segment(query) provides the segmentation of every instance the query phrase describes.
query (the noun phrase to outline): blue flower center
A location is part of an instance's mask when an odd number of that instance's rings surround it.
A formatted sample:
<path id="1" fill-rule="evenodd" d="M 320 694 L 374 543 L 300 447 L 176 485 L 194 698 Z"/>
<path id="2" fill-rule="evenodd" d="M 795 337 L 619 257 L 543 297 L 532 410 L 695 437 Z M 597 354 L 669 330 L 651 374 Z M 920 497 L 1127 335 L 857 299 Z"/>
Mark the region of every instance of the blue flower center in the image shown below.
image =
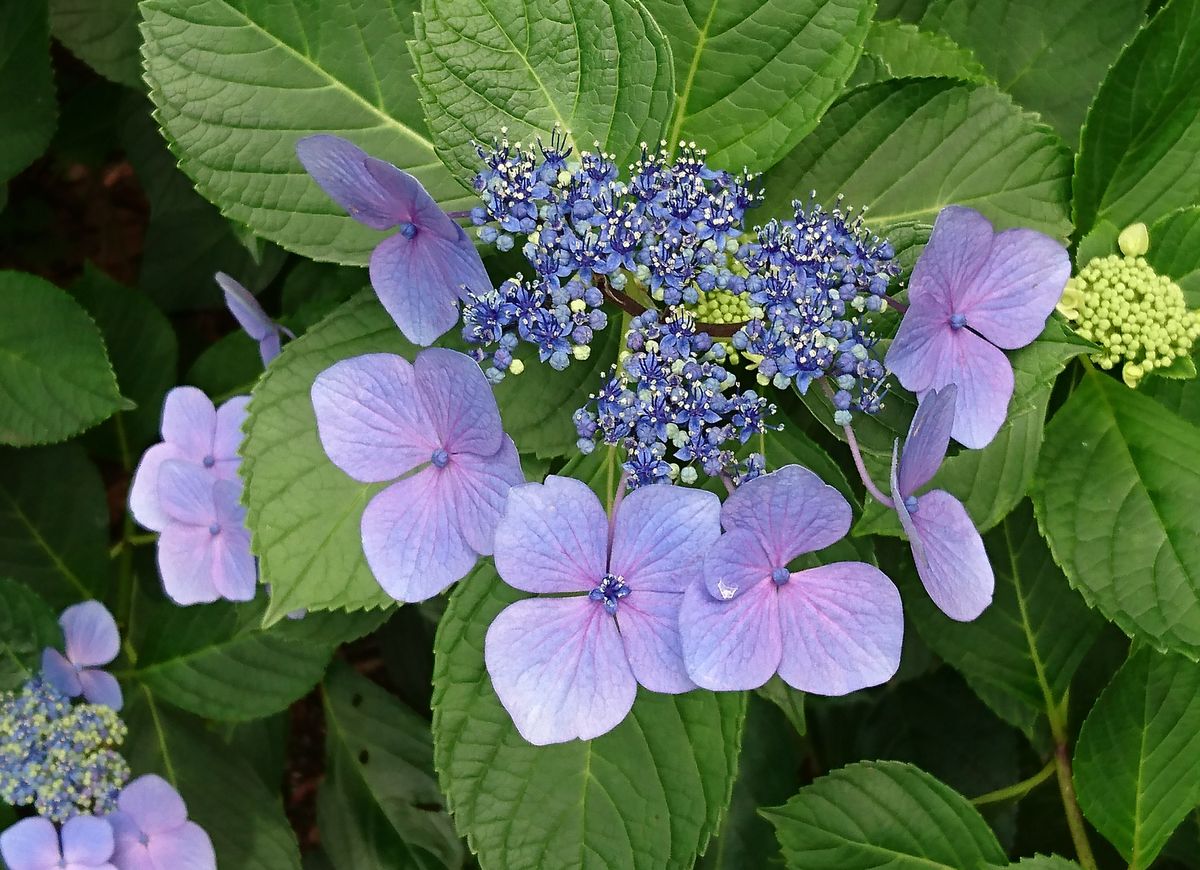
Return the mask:
<path id="1" fill-rule="evenodd" d="M 960 313 L 953 313 L 949 320 L 952 329 L 957 330 L 962 329 L 967 323 L 967 319 L 965 315 Z"/>
<path id="2" fill-rule="evenodd" d="M 140 844 L 144 846 L 148 846 L 150 839 L 148 835 L 143 832 L 139 832 L 138 839 Z"/>
<path id="3" fill-rule="evenodd" d="M 904 501 L 905 508 L 910 515 L 916 513 L 918 509 L 918 500 L 916 496 L 910 495 Z"/>
<path id="4" fill-rule="evenodd" d="M 214 536 L 218 535 L 221 531 L 221 525 L 217 522 L 213 522 L 209 527 L 210 534 Z"/>
<path id="5" fill-rule="evenodd" d="M 614 575 L 610 573 L 606 573 L 598 585 L 588 593 L 591 601 L 602 602 L 607 613 L 615 616 L 619 600 L 628 596 L 631 591 L 624 581 L 623 577 Z"/>
<path id="6" fill-rule="evenodd" d="M 774 568 L 771 574 L 771 579 L 776 585 L 781 586 L 787 583 L 790 579 L 790 573 L 785 566 L 779 566 Z"/>
<path id="7" fill-rule="evenodd" d="M 437 468 L 444 468 L 449 462 L 449 454 L 445 449 L 439 448 L 432 452 L 431 461 Z"/>
<path id="8" fill-rule="evenodd" d="M 416 236 L 418 229 L 415 224 L 408 222 L 403 222 L 398 225 L 400 235 L 407 239 L 411 240 Z"/>
<path id="9" fill-rule="evenodd" d="M 212 468 L 215 464 L 215 457 L 210 454 L 204 457 L 202 461 L 205 468 Z"/>

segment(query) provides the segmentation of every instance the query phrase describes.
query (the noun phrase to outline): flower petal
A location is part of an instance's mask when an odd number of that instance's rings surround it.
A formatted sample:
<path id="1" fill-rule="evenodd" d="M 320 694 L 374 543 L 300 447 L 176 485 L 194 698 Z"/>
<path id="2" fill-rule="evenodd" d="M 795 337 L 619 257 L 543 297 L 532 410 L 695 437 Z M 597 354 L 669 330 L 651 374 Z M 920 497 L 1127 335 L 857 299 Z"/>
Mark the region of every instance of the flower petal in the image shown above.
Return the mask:
<path id="1" fill-rule="evenodd" d="M 187 822 L 187 808 L 181 796 L 166 780 L 156 774 L 147 774 L 138 777 L 127 785 L 118 796 L 118 809 L 128 815 L 142 832 L 151 835 L 162 832 L 170 832 Z"/>
<path id="2" fill-rule="evenodd" d="M 274 321 L 268 317 L 258 301 L 242 284 L 223 272 L 217 272 L 214 279 L 222 289 L 227 307 L 244 331 L 255 341 L 260 341 L 269 335 L 277 333 Z"/>
<path id="3" fill-rule="evenodd" d="M 188 458 L 180 447 L 170 442 L 161 442 L 149 448 L 143 455 L 134 473 L 129 490 L 129 510 L 139 525 L 152 531 L 160 531 L 170 520 L 159 503 L 157 488 L 158 484 L 158 475 L 161 465 L 168 460 L 183 460 Z"/>
<path id="4" fill-rule="evenodd" d="M 41 676 L 47 681 L 58 691 L 70 699 L 82 694 L 83 690 L 80 674 L 80 670 L 57 650 L 51 647 L 47 647 L 43 650 Z"/>
<path id="5" fill-rule="evenodd" d="M 222 598 L 232 601 L 248 601 L 253 599 L 256 593 L 257 573 L 256 563 L 251 551 L 250 535 L 243 527 L 223 528 L 213 543 L 213 585 Z"/>
<path id="6" fill-rule="evenodd" d="M 598 498 L 586 484 L 571 478 L 549 475 L 543 483 L 530 483 L 515 487 L 509 492 L 507 506 L 495 533 L 494 558 L 497 571 L 507 584 L 523 591 L 547 593 L 589 591 L 598 585 L 607 571 L 607 518 Z"/>
<path id="7" fill-rule="evenodd" d="M 268 367 L 272 360 L 279 356 L 281 349 L 281 340 L 279 332 L 274 332 L 260 340 L 259 345 L 259 351 L 264 367 Z"/>
<path id="8" fill-rule="evenodd" d="M 928 392 L 922 397 L 905 439 L 902 459 L 899 469 L 899 498 L 906 498 L 934 477 L 946 454 L 955 415 L 957 388 L 953 383 L 939 390 Z"/>
<path id="9" fill-rule="evenodd" d="M 955 412 L 950 435 L 961 444 L 972 449 L 980 449 L 991 442 L 1004 422 L 1014 387 L 1014 373 L 1011 365 L 1003 352 L 985 340 L 964 329 L 952 338 L 953 352 L 953 364 L 950 370 L 930 385 L 935 388 L 951 384 L 957 385 Z"/>
<path id="10" fill-rule="evenodd" d="M 640 591 L 681 592 L 703 577 L 701 554 L 720 536 L 721 505 L 716 495 L 706 491 L 665 484 L 642 487 L 626 496 L 617 507 L 609 566 L 611 573 L 623 577 L 630 588 Z"/>
<path id="11" fill-rule="evenodd" d="M 524 483 L 519 456 L 512 440 L 505 436 L 499 450 L 493 456 L 483 457 L 468 453 L 457 454 L 443 471 L 444 483 L 454 504 L 453 511 L 458 521 L 458 527 L 468 546 L 481 555 L 490 555 L 493 551 L 495 531 L 502 515 L 511 487 Z"/>
<path id="12" fill-rule="evenodd" d="M 305 169 L 327 195 L 337 203 L 354 219 L 377 230 L 384 230 L 394 226 L 401 220 L 398 206 L 391 192 L 380 184 L 367 169 L 368 154 L 349 141 L 333 135 L 321 134 L 301 138 L 296 145 L 296 154 Z"/>
<path id="13" fill-rule="evenodd" d="M 498 407 L 490 386 L 478 364 L 465 354 L 442 348 L 433 348 L 421 351 L 414 363 L 416 384 L 439 445 L 451 454 L 472 453 L 482 456 L 492 456 L 500 449 L 504 437 Z"/>
<path id="14" fill-rule="evenodd" d="M 477 560 L 477 554 L 468 546 L 460 532 L 452 498 L 441 470 L 431 466 L 414 475 L 398 481 L 374 496 L 362 514 L 361 528 L 364 554 L 376 579 L 387 593 L 400 602 L 418 602 L 434 596 L 468 573 Z"/>
<path id="15" fill-rule="evenodd" d="M 172 601 L 182 606 L 216 601 L 220 597 L 213 581 L 213 569 L 212 536 L 206 527 L 171 523 L 163 531 L 158 539 L 157 561 L 165 592 Z"/>
<path id="16" fill-rule="evenodd" d="M 704 586 L 714 599 L 725 601 L 743 593 L 752 586 L 767 579 L 777 565 L 773 563 L 760 542 L 758 534 L 753 530 L 736 528 L 724 534 L 708 548 L 703 557 Z"/>
<path id="17" fill-rule="evenodd" d="M 497 695 L 522 736 L 532 744 L 539 745 L 594 738 L 614 728 L 627 716 L 638 690 L 615 623 L 602 606 L 584 596 L 563 598 L 527 599 L 508 606 L 492 622 L 485 639 L 485 661 Z"/>
<path id="18" fill-rule="evenodd" d="M 852 512 L 844 497 L 809 470 L 798 465 L 789 465 L 739 486 L 723 504 L 721 522 L 725 529 L 744 528 L 754 532 L 774 566 L 783 566 L 798 555 L 823 549 L 845 536 L 850 527 Z"/>
<path id="19" fill-rule="evenodd" d="M 861 562 L 841 562 L 796 572 L 779 589 L 779 616 L 782 630 L 783 650 L 779 673 L 784 682 L 802 691 L 823 695 L 841 695 L 887 681 L 899 667 L 904 625 L 901 597 L 890 579 L 875 567 Z"/>
<path id="20" fill-rule="evenodd" d="M 436 203 L 417 178 L 386 161 L 367 156 L 364 163 L 366 170 L 375 182 L 386 192 L 399 220 L 414 224 L 419 233 L 431 233 L 447 241 L 457 240 L 459 227 Z"/>
<path id="21" fill-rule="evenodd" d="M 115 833 L 115 847 L 113 862 L 119 870 L 162 870 L 155 862 L 149 851 L 148 846 L 140 842 L 141 832 L 125 813 L 115 812 L 107 816 Z"/>
<path id="22" fill-rule="evenodd" d="M 413 366 L 399 355 L 378 353 L 359 356 L 343 360 L 326 369 L 317 376 L 310 391 L 322 447 L 335 465 L 359 482 L 378 482 L 392 480 L 430 459 L 436 446 L 429 419 L 420 400 Z"/>
<path id="23" fill-rule="evenodd" d="M 914 393 L 953 382 L 945 378 L 944 373 L 953 367 L 951 336 L 954 331 L 948 322 L 949 314 L 941 309 L 935 301 L 920 303 L 914 302 L 904 315 L 898 330 L 885 355 L 885 367 L 897 376 L 903 386 Z"/>
<path id="24" fill-rule="evenodd" d="M 684 596 L 677 592 L 647 591 L 640 588 L 619 602 L 616 616 L 621 638 L 630 667 L 638 683 L 651 691 L 672 694 L 685 692 L 697 687 L 688 675 L 683 661 L 679 629 L 679 610 Z"/>
<path id="25" fill-rule="evenodd" d="M 148 851 L 158 870 L 217 870 L 215 853 L 210 838 L 198 824 L 190 821 L 171 831 L 152 836 L 148 845 Z"/>
<path id="26" fill-rule="evenodd" d="M 90 668 L 80 670 L 79 677 L 81 684 L 82 693 L 88 703 L 102 705 L 119 712 L 123 706 L 123 694 L 118 681 L 110 674 L 101 670 Z"/>
<path id="27" fill-rule="evenodd" d="M 961 502 L 947 492 L 934 490 L 919 497 L 917 511 L 910 516 L 910 524 L 916 535 L 915 539 L 907 526 L 919 575 L 925 588 L 934 602 L 947 616 L 959 621 L 972 621 L 991 603 L 994 589 L 994 575 L 980 536 Z"/>
<path id="28" fill-rule="evenodd" d="M 189 386 L 181 386 L 171 390 L 165 397 L 161 429 L 163 440 L 177 445 L 185 456 L 198 461 L 212 452 L 216 422 L 216 411 L 210 399 L 199 389 Z"/>
<path id="29" fill-rule="evenodd" d="M 158 477 L 158 497 L 162 509 L 173 522 L 206 527 L 218 520 L 213 495 L 216 479 L 201 467 L 184 461 L 172 460 L 161 465 Z"/>
<path id="30" fill-rule="evenodd" d="M 237 467 L 240 462 L 239 450 L 244 437 L 242 429 L 248 414 L 249 396 L 235 396 L 226 401 L 216 410 L 216 423 L 213 441 L 212 454 L 215 460 L 213 471 L 222 479 L 234 479 L 237 475 Z"/>
<path id="31" fill-rule="evenodd" d="M 909 284 L 909 299 L 912 306 L 934 303 L 937 310 L 944 311 L 947 319 L 955 310 L 961 310 L 962 295 L 984 268 L 991 249 L 994 231 L 990 222 L 979 212 L 963 206 L 948 206 L 939 212 L 928 243 L 915 264 Z"/>
<path id="32" fill-rule="evenodd" d="M 75 863 L 93 867 L 108 862 L 113 853 L 114 845 L 113 831 L 109 823 L 102 818 L 86 815 L 77 815 L 64 822 L 61 832 L 62 857 L 68 864 Z"/>
<path id="33" fill-rule="evenodd" d="M 57 865 L 61 858 L 59 836 L 54 824 L 44 817 L 33 817 L 20 820 L 0 834 L 0 853 L 8 867 L 18 870 L 46 870 Z"/>
<path id="34" fill-rule="evenodd" d="M 457 323 L 459 311 L 460 285 L 468 283 L 478 285 L 478 274 L 457 245 L 443 241 L 430 234 L 419 234 L 411 240 L 398 233 L 382 241 L 372 252 L 369 264 L 371 284 L 383 305 L 408 340 L 422 346 L 428 346 Z"/>
<path id="35" fill-rule="evenodd" d="M 120 646 L 120 638 L 115 619 L 105 606 L 98 601 L 90 600 L 68 607 L 60 616 L 59 621 L 64 633 L 67 656 L 72 663 L 82 666 L 106 665 L 117 657 Z"/>
<path id="36" fill-rule="evenodd" d="M 778 596 L 774 583 L 758 583 L 729 601 L 715 600 L 700 583 L 685 590 L 679 618 L 683 657 L 688 674 L 700 687 L 716 690 L 749 690 L 763 685 L 778 669 L 783 651 L 778 610 Z"/>

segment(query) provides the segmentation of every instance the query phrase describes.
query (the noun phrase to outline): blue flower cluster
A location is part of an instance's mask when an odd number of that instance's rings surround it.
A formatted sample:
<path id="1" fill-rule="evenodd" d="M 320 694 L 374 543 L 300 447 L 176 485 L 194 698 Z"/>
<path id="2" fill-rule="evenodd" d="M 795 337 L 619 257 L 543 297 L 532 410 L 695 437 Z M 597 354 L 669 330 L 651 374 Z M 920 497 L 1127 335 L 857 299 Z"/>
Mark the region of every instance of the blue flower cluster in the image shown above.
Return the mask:
<path id="1" fill-rule="evenodd" d="M 762 472 L 761 456 L 740 465 L 730 445 L 746 443 L 752 436 L 769 428 L 766 418 L 776 409 L 752 390 L 736 391 L 736 377 L 723 365 L 725 350 L 705 333 L 696 330 L 694 318 L 680 309 L 664 320 L 651 310 L 633 319 L 626 340 L 628 350 L 587 405 L 574 414 L 581 452 L 590 453 L 597 442 L 624 448 L 630 488 L 672 479 L 689 485 L 697 480 L 697 467 L 709 476 L 727 474 L 744 480 Z"/>
<path id="2" fill-rule="evenodd" d="M 17 692 L 0 697 L 0 799 L 16 806 L 31 805 L 39 814 L 60 823 L 78 814 L 105 815 L 115 810 L 117 797 L 131 775 L 129 765 L 116 749 L 126 737 L 126 726 L 112 708 L 91 704 L 76 705 L 41 677 L 32 678 Z"/>

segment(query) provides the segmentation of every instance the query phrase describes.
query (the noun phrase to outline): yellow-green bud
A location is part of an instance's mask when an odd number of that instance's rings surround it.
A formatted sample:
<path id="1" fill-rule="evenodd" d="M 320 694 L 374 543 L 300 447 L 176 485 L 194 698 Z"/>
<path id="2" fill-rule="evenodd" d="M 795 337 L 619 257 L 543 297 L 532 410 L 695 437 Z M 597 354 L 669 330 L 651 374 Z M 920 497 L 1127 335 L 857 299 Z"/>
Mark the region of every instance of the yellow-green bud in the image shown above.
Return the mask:
<path id="1" fill-rule="evenodd" d="M 519 359 L 514 358 L 508 367 L 508 372 L 513 375 L 520 375 L 525 369 L 524 363 Z"/>
<path id="2" fill-rule="evenodd" d="M 1122 253 L 1129 257 L 1143 257 L 1149 249 L 1149 239 L 1148 230 L 1145 224 L 1140 222 L 1131 225 L 1122 230 L 1118 237 L 1118 245 Z"/>
<path id="3" fill-rule="evenodd" d="M 569 302 L 569 307 L 572 312 L 581 313 L 587 309 L 587 303 L 582 299 L 576 299 Z"/>
<path id="4" fill-rule="evenodd" d="M 579 361 L 585 361 L 590 357 L 591 347 L 587 345 L 575 345 L 572 349 L 572 353 L 575 359 Z"/>

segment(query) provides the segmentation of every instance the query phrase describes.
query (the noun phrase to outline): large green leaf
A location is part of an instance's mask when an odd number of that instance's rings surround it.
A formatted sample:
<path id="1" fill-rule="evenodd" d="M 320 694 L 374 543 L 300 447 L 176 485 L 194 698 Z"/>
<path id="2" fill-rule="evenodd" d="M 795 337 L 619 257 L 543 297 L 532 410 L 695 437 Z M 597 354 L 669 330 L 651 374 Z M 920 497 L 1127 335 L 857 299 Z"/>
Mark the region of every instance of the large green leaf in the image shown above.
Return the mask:
<path id="1" fill-rule="evenodd" d="M 189 817 L 207 831 L 215 848 L 218 867 L 245 870 L 300 870 L 300 857 L 296 839 L 276 792 L 267 788 L 246 761 L 239 758 L 193 720 L 162 705 L 148 689 L 141 687 L 127 695 L 123 716 L 130 730 L 124 749 L 135 775 L 157 773 L 177 788 L 186 803 Z"/>
<path id="2" fill-rule="evenodd" d="M 970 50 L 962 47 L 944 35 L 892 19 L 873 22 L 863 47 L 865 61 L 869 61 L 875 65 L 872 73 L 861 67 L 856 72 L 855 81 L 859 83 L 895 78 L 927 76 L 938 76 L 985 84 L 990 82 L 989 75 Z"/>
<path id="3" fill-rule="evenodd" d="M 1200 664 L 1176 655 L 1166 655 L 1144 648 L 1134 653 L 1102 694 L 1081 728 L 1074 761 L 1074 774 L 1079 803 L 1090 822 L 1120 851 L 1132 870 L 1142 870 L 1150 866 L 1174 830 L 1200 802 Z"/>
<path id="4" fill-rule="evenodd" d="M 661 30 L 638 0 L 423 0 L 412 47 L 421 99 L 439 156 L 464 183 L 471 179 L 480 166 L 474 143 L 488 143 L 506 127 L 509 138 L 529 143 L 538 136 L 548 138 L 556 124 L 569 134 L 577 149 L 593 149 L 593 143 L 614 156 L 621 167 L 633 159 L 641 142 L 656 143 L 666 131 L 674 103 L 671 52 Z"/>
<path id="5" fill-rule="evenodd" d="M 54 132 L 57 112 L 53 71 L 51 64 L 48 17 L 46 0 L 0 0 L 0 18 L 5 24 L 0 30 L 0 184 L 14 176 L 40 155 L 49 143 Z M 0 323 L 7 319 L 0 314 Z"/>
<path id="6" fill-rule="evenodd" d="M 1037 855 L 1032 857 L 1025 858 L 1007 866 L 1012 870 L 1019 868 L 1023 870 L 1080 870 L 1080 864 L 1057 855 Z"/>
<path id="7" fill-rule="evenodd" d="M 1077 232 L 1081 235 L 1102 219 L 1121 227 L 1139 220 L 1149 223 L 1179 207 L 1197 203 L 1200 192 L 1200 0 L 1170 0 L 1130 43 L 1107 75 L 1089 111 L 1083 133 L 1074 178 L 1074 213 Z"/>
<path id="8" fill-rule="evenodd" d="M 1140 392 L 1151 397 L 1194 426 L 1200 427 L 1200 379 L 1184 380 L 1152 376 L 1146 378 L 1139 386 Z M 1194 364 L 1200 357 L 1200 348 L 1191 356 Z"/>
<path id="9" fill-rule="evenodd" d="M 1200 205 L 1174 211 L 1156 221 L 1150 231 L 1151 246 L 1145 258 L 1158 273 L 1170 276 L 1181 288 L 1190 308 L 1200 308 Z"/>
<path id="10" fill-rule="evenodd" d="M 742 694 L 698 692 L 675 696 L 640 691 L 631 713 L 616 729 L 594 740 L 535 747 L 523 740 L 493 691 L 484 665 L 483 644 L 488 623 L 508 604 L 525 596 L 504 584 L 489 565 L 482 566 L 456 587 L 437 633 L 433 699 L 435 762 L 455 820 L 484 867 L 525 868 L 689 868 L 706 846 L 730 800 L 746 703 Z"/>
<path id="11" fill-rule="evenodd" d="M 1081 125 L 1098 86 L 1125 43 L 1131 38 L 1144 19 L 1142 0 L 1059 0 L 1049 4 L 1035 0 L 934 0 L 921 20 L 921 27 L 942 32 L 973 52 L 1002 90 L 1011 93 L 1019 104 L 1042 115 L 1070 143 L 1077 141 Z"/>
<path id="12" fill-rule="evenodd" d="M 1090 372 L 1048 425 L 1034 491 L 1036 515 L 1058 563 L 1087 600 L 1132 636 L 1143 639 L 1156 647 L 1200 659 L 1200 538 L 1196 534 L 1195 510 L 1200 501 L 1200 431 L 1148 398 L 1099 373 Z"/>
<path id="13" fill-rule="evenodd" d="M 646 5 L 669 38 L 674 59 L 677 96 L 674 118 L 666 137 L 672 147 L 683 138 L 707 149 L 712 165 L 735 171 L 745 166 L 760 172 L 775 164 L 813 128 L 839 92 L 856 65 L 874 6 L 874 0 L 715 0 L 646 0 Z"/>
<path id="14" fill-rule="evenodd" d="M 87 598 L 103 598 L 109 581 L 108 534 L 108 510 L 104 487 L 96 468 L 77 444 L 29 450 L 0 449 L 0 573 L 32 588 L 51 605 L 60 609 Z"/>
<path id="15" fill-rule="evenodd" d="M 37 595 L 27 587 L 0 576 L 0 691 L 11 690 L 40 670 L 42 651 L 47 646 L 60 647 L 63 641 L 62 632 L 50 607 Z"/>
<path id="16" fill-rule="evenodd" d="M 774 215 L 789 213 L 791 200 L 812 190 L 827 203 L 843 193 L 850 204 L 871 207 L 868 216 L 872 226 L 884 231 L 893 223 L 916 220 L 930 224 L 941 207 L 952 204 L 968 205 L 981 211 L 999 227 L 1027 226 L 1064 238 L 1069 232 L 1069 153 L 1056 134 L 992 87 L 974 87 L 947 78 L 890 81 L 859 88 L 835 103 L 812 134 L 766 175 L 767 201 L 762 211 Z"/>
<path id="17" fill-rule="evenodd" d="M 837 770 L 807 786 L 784 805 L 761 811 L 775 826 L 788 866 L 797 870 L 873 870 L 884 867 L 894 870 L 971 870 L 1006 861 L 1003 850 L 984 820 L 966 799 L 930 775 L 910 765 L 898 762 L 862 762 Z"/>
<path id="18" fill-rule="evenodd" d="M 1040 744 L 1047 733 L 1047 716 L 1060 713 L 1074 674 L 1103 626 L 1103 620 L 1070 588 L 1039 535 L 1028 503 L 1006 517 L 984 540 L 996 579 L 993 603 L 972 623 L 958 623 L 940 613 L 912 575 L 903 575 L 906 610 L 926 643 L 944 660 L 963 674 L 969 685 L 995 712 Z"/>
<path id="19" fill-rule="evenodd" d="M 324 132 L 347 136 L 361 147 L 412 172 L 444 207 L 461 208 L 470 201 L 437 159 L 418 105 L 406 43 L 413 35 L 410 4 L 376 0 L 149 0 L 142 4 L 145 69 L 158 118 L 183 167 L 205 197 L 219 206 L 224 214 L 286 248 L 319 259 L 362 264 L 382 236 L 352 220 L 305 174 L 294 153 L 295 142 L 305 135 Z"/>
<path id="20" fill-rule="evenodd" d="M 318 801 L 318 820 L 324 844 L 335 867 L 350 870 L 393 867 L 416 868 L 461 867 L 465 851 L 445 810 L 433 769 L 433 749 L 428 722 L 405 707 L 399 700 L 343 664 L 334 664 L 324 683 L 327 770 Z"/>
<path id="21" fill-rule="evenodd" d="M 50 23 L 52 35 L 73 53 L 102 75 L 118 83 L 140 90 L 143 86 L 141 78 L 139 19 L 137 0 L 50 0 Z"/>
<path id="22" fill-rule="evenodd" d="M 123 404 L 101 334 L 87 312 L 65 292 L 36 275 L 0 270 L 0 404 L 0 443 L 23 446 L 64 440 L 108 418 Z"/>

